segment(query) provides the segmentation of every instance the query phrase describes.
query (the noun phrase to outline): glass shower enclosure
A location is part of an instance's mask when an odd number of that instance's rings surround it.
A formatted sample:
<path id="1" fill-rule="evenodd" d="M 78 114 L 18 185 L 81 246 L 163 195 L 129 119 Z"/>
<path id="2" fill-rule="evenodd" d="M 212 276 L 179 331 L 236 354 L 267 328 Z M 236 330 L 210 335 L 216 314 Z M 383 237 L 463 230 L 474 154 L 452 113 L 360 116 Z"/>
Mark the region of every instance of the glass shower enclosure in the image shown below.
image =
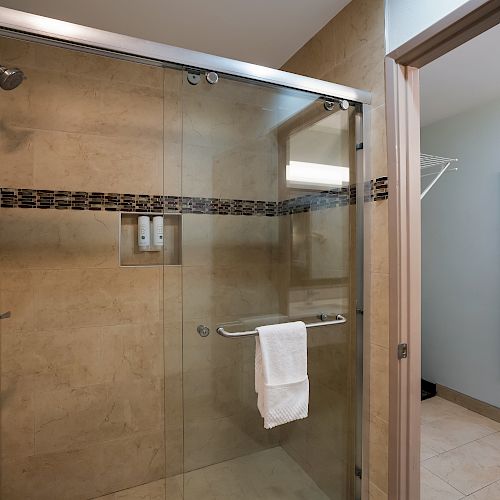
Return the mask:
<path id="1" fill-rule="evenodd" d="M 362 308 L 362 210 L 364 193 L 362 151 L 363 92 L 281 72 L 84 28 L 1 8 L 0 66 L 21 69 L 27 78 L 13 90 L 0 90 L 0 313 L 11 313 L 0 321 L 1 388 L 1 497 L 6 500 L 138 499 L 194 500 L 359 499 L 362 331 L 356 309 Z M 267 431 L 256 405 L 254 378 L 255 339 L 251 336 L 230 337 L 231 332 L 253 331 L 257 326 L 298 320 L 319 325 L 308 329 L 309 416 Z"/>

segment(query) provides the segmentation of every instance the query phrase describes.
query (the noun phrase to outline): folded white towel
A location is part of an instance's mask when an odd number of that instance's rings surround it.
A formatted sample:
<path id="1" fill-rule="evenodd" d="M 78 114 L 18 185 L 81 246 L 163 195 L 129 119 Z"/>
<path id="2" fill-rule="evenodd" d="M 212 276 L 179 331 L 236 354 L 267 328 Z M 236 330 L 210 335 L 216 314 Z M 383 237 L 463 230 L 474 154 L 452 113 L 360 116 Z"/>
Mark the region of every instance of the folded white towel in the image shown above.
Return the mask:
<path id="1" fill-rule="evenodd" d="M 255 388 L 258 395 L 257 405 L 264 422 L 264 427 L 267 429 L 308 416 L 309 384 L 307 373 L 307 331 L 303 321 L 265 326 L 257 328 L 259 334 L 256 338 L 255 369 Z"/>

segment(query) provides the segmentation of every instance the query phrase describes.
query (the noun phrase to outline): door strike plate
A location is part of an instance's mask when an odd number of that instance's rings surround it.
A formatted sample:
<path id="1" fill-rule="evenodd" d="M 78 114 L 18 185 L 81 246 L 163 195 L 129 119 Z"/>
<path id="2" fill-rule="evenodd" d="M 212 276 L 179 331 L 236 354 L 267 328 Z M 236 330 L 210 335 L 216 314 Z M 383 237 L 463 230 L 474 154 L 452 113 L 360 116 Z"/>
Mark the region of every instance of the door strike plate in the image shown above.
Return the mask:
<path id="1" fill-rule="evenodd" d="M 398 359 L 400 360 L 408 357 L 408 347 L 406 343 L 402 343 L 398 345 L 398 352 L 397 350 L 398 355 Z"/>

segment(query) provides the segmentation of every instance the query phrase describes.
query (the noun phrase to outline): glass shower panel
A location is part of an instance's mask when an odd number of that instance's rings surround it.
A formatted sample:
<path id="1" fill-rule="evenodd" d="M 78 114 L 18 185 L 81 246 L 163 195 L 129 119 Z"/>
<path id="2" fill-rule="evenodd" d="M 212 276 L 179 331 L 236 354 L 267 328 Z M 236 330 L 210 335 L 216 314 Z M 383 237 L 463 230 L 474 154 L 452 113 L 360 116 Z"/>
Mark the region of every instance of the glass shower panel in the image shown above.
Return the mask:
<path id="1" fill-rule="evenodd" d="M 350 231 L 349 182 L 353 180 L 351 151 L 354 147 L 350 126 L 353 111 L 327 110 L 321 96 L 221 77 L 216 84 L 207 83 L 203 74 L 193 86 L 184 72 L 182 84 L 182 337 L 177 339 L 176 348 L 182 351 L 182 365 L 178 365 L 178 400 L 182 400 L 182 412 L 177 415 L 177 438 L 182 427 L 182 441 L 176 444 L 182 459 L 184 500 L 205 499 L 303 498 L 344 500 L 352 489 L 355 416 L 351 399 L 355 359 L 350 351 L 349 328 L 341 325 L 309 329 L 310 414 L 307 419 L 265 431 L 257 408 L 254 384 L 254 338 L 231 339 L 218 336 L 216 327 L 223 324 L 228 331 L 253 330 L 256 326 L 293 320 L 318 321 L 316 315 L 326 313 L 331 320 L 339 313 L 350 316 Z"/>
<path id="2" fill-rule="evenodd" d="M 1 499 L 66 500 L 101 498 L 130 488 L 130 498 L 143 496 L 137 489 L 146 483 L 158 488 L 165 475 L 164 417 L 164 378 L 161 251 L 147 254 L 137 252 L 137 215 L 144 212 L 152 216 L 163 194 L 164 119 L 163 112 L 164 80 L 176 71 L 30 42 L 0 37 L 2 64 L 21 68 L 28 77 L 16 90 L 0 92 L 0 312 L 10 310 L 12 317 L 1 321 L 1 494 Z M 139 259 L 134 265 L 120 265 L 121 257 Z"/>
<path id="3" fill-rule="evenodd" d="M 221 76 L 211 85 L 202 74 L 138 63 L 52 46 L 0 37 L 1 63 L 21 68 L 28 77 L 16 90 L 0 92 L 0 312 L 13 313 L 0 324 L 1 454 L 1 499 L 68 500 L 109 498 L 115 493 L 132 498 L 149 496 L 171 500 L 270 499 L 344 500 L 353 498 L 356 428 L 355 282 L 356 220 L 352 186 L 355 182 L 354 106 L 345 111 L 318 95 Z M 297 320 L 316 323 L 320 314 L 333 320 L 338 313 L 348 318 L 345 325 L 322 326 L 308 330 L 310 405 L 308 418 L 266 431 L 256 406 L 253 338 L 228 339 L 215 333 L 220 324 L 230 331 L 251 330 L 260 325 Z M 139 242 L 139 217 L 150 230 L 150 243 Z"/>

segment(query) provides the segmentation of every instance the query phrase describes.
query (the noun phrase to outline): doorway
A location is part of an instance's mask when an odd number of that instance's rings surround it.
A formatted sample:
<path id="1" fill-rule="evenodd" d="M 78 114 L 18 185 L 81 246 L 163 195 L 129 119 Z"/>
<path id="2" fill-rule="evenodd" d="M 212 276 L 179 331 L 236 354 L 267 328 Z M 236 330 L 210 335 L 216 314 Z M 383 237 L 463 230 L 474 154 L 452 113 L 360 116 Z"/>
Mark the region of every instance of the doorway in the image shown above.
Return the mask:
<path id="1" fill-rule="evenodd" d="M 500 240 L 497 235 L 500 167 L 496 159 L 497 136 L 500 125 L 500 64 L 494 58 L 484 65 L 484 57 L 500 45 L 500 26 L 496 26 L 423 67 L 420 72 L 420 98 L 422 299 L 421 494 L 421 500 L 476 498 L 500 498 L 500 375 L 497 361 L 499 346 L 500 316 L 497 305 L 500 297 L 500 270 L 497 263 L 500 252 Z"/>
<path id="2" fill-rule="evenodd" d="M 448 155 L 442 150 L 424 151 L 420 143 L 421 112 L 420 105 L 422 99 L 420 81 L 426 66 L 500 23 L 500 2 L 484 2 L 469 2 L 430 28 L 391 53 L 386 59 L 386 81 L 389 179 L 389 229 L 392 234 L 390 241 L 390 348 L 393 353 L 390 364 L 389 498 L 417 500 L 420 496 L 420 433 L 422 406 L 422 340 L 424 321 L 421 294 L 427 285 L 423 272 L 421 251 L 423 240 L 422 223 L 427 216 L 421 203 L 422 188 L 439 178 L 424 197 L 423 204 L 451 179 L 460 172 L 460 162 L 454 162 L 460 155 Z M 436 164 L 433 177 L 421 179 L 421 153 L 432 154 L 426 160 L 437 161 L 433 156 L 439 156 L 444 163 Z M 487 485 L 480 485 L 475 489 L 457 489 L 461 499 Z M 467 308 L 467 304 L 456 304 L 457 312 Z M 449 356 L 454 346 L 448 346 L 443 356 Z M 452 92 L 451 83 L 444 92 L 448 94 Z M 436 498 L 447 498 L 441 491 Z M 428 402 L 434 402 L 439 400 L 431 397 Z M 479 195 L 477 181 L 474 190 Z M 445 404 L 457 404 L 443 400 Z M 446 172 L 441 173 L 447 164 Z"/>

